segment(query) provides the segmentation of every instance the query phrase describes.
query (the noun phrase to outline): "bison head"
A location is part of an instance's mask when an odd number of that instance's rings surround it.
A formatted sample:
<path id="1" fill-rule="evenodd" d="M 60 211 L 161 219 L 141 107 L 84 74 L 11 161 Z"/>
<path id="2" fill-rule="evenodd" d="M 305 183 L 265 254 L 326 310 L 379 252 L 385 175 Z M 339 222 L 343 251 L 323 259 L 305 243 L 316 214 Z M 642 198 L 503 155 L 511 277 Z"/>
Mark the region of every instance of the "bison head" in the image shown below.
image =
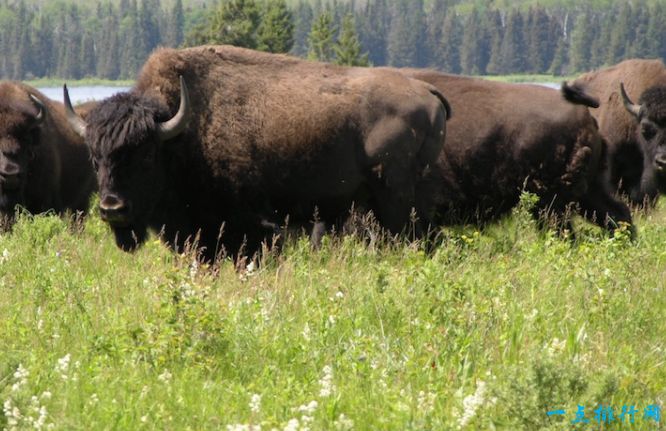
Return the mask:
<path id="1" fill-rule="evenodd" d="M 118 246 L 127 251 L 133 250 L 145 241 L 150 217 L 164 191 L 167 162 L 164 158 L 163 143 L 176 137 L 185 130 L 190 114 L 190 106 L 187 88 L 181 76 L 180 105 L 178 112 L 170 120 L 167 107 L 158 100 L 130 92 L 116 95 L 103 101 L 89 113 L 86 122 L 73 111 L 66 86 L 64 90 L 64 99 L 69 123 L 85 140 L 91 152 L 92 161 L 97 174 L 100 198 L 99 211 L 102 219 L 111 225 Z"/>
<path id="2" fill-rule="evenodd" d="M 620 83 L 620 89 L 625 109 L 638 120 L 637 137 L 644 159 L 641 183 L 641 190 L 651 198 L 655 198 L 658 193 L 666 193 L 666 87 L 652 87 L 643 92 L 638 104 L 634 104 L 626 93 L 624 85 Z"/>
<path id="3" fill-rule="evenodd" d="M 29 161 L 34 157 L 36 146 L 39 142 L 39 127 L 47 116 L 47 109 L 41 101 L 33 95 L 29 94 L 30 102 L 24 101 L 2 101 L 0 108 L 0 213 L 3 218 L 12 218 L 16 205 L 24 205 L 24 194 Z"/>

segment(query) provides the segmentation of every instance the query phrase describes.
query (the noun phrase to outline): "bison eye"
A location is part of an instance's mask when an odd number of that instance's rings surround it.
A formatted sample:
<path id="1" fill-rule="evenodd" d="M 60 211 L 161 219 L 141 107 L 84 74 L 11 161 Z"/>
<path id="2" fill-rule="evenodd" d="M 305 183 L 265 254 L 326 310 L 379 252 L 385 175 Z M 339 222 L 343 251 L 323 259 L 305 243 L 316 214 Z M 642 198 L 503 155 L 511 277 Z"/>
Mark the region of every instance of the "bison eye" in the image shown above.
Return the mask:
<path id="1" fill-rule="evenodd" d="M 656 135 L 657 131 L 655 127 L 651 124 L 643 124 L 641 129 L 641 133 L 644 139 L 649 140 L 653 138 Z"/>

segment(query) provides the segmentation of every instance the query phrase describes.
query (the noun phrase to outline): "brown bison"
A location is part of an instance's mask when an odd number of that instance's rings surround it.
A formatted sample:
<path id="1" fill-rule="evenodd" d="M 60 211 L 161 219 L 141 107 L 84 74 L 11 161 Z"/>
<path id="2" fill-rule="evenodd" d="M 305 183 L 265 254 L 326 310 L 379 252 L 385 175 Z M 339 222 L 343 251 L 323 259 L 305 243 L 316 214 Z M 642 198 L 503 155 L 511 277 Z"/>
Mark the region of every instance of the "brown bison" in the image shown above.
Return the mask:
<path id="1" fill-rule="evenodd" d="M 132 91 L 111 97 L 94 108 L 85 122 L 70 112 L 70 120 L 89 144 L 97 171 L 101 217 L 110 224 L 119 247 L 130 251 L 145 240 L 148 227 L 161 232 L 168 244 L 178 250 L 189 240 L 197 238 L 207 258 L 214 258 L 220 245 L 235 253 L 244 239 L 252 245 L 263 239 L 262 221 L 281 221 L 288 215 L 292 222 L 311 220 L 316 207 L 320 221 L 333 223 L 345 216 L 353 201 L 374 210 L 382 225 L 397 233 L 409 222 L 411 208 L 415 206 L 415 187 L 428 165 L 435 160 L 441 149 L 447 114 L 444 98 L 434 87 L 392 71 L 342 67 L 228 46 L 205 46 L 180 50 L 161 49 L 150 55 Z M 223 223 L 222 244 L 218 244 Z"/>
<path id="2" fill-rule="evenodd" d="M 563 216 L 570 203 L 575 202 L 582 214 L 605 228 L 612 229 L 620 222 L 632 223 L 628 207 L 613 198 L 610 188 L 599 171 L 604 156 L 605 144 L 587 107 L 596 105 L 596 101 L 575 87 L 564 86 L 562 92 L 536 85 L 508 84 L 423 70 L 405 70 L 408 76 L 427 82 L 444 91 L 456 114 L 447 124 L 446 144 L 430 177 L 434 190 L 426 193 L 439 195 L 439 222 L 445 224 L 470 221 L 481 222 L 493 219 L 506 213 L 516 205 L 523 190 L 536 194 L 539 199 L 535 214 L 546 211 L 555 216 Z"/>
<path id="3" fill-rule="evenodd" d="M 579 77 L 573 84 L 585 87 L 586 92 L 598 98 L 601 102 L 601 108 L 591 111 L 599 124 L 600 130 L 609 143 L 608 160 L 608 174 L 613 185 L 623 194 L 627 195 L 634 204 L 654 203 L 659 193 L 666 193 L 666 69 L 660 60 L 642 60 L 634 59 L 622 62 L 614 66 L 587 73 Z M 637 105 L 631 100 L 637 100 Z"/>
<path id="4" fill-rule="evenodd" d="M 6 81 L 0 83 L 0 213 L 5 220 L 12 220 L 16 207 L 20 205 L 32 213 L 38 213 L 50 210 L 60 213 L 69 210 L 76 212 L 87 210 L 90 197 L 96 186 L 95 176 L 90 161 L 89 152 L 83 141 L 67 122 L 63 104 L 50 100 L 33 88 L 18 82 Z"/>

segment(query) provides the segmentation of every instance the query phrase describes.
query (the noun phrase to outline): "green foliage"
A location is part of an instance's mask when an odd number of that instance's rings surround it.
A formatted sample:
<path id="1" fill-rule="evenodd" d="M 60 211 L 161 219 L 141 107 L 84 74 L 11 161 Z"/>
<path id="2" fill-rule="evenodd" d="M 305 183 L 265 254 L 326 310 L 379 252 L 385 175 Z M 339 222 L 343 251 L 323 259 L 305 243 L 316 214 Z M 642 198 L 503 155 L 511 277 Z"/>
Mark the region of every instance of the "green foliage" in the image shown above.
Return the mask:
<path id="1" fill-rule="evenodd" d="M 595 425 L 593 410 L 599 405 L 634 405 L 640 410 L 663 399 L 666 392 L 664 361 L 666 309 L 662 268 L 666 266 L 666 208 L 662 205 L 649 215 L 635 214 L 641 233 L 634 243 L 621 231 L 611 238 L 577 219 L 578 238 L 574 241 L 537 228 L 531 216 L 536 197 L 525 194 L 511 217 L 482 230 L 470 225 L 442 229 L 440 244 L 428 255 L 417 244 L 387 241 L 369 246 L 356 237 L 325 238 L 321 250 L 312 251 L 306 238 L 290 241 L 281 255 L 266 256 L 260 264 L 239 270 L 228 260 L 211 267 L 197 263 L 191 254 L 175 255 L 153 237 L 132 255 L 117 250 L 108 227 L 95 215 L 76 223 L 53 216 L 20 215 L 12 232 L 0 234 L 0 350 L 0 427 L 73 429 L 246 429 L 250 426 L 284 429 L 290 421 L 314 429 L 454 429 L 569 430 L 578 405 L 585 406 L 588 419 Z M 637 415 L 633 429 L 656 429 Z M 566 417 L 547 417 L 547 410 L 566 409 Z"/>
<path id="2" fill-rule="evenodd" d="M 290 51 L 294 43 L 294 27 L 292 14 L 287 7 L 286 0 L 273 0 L 265 3 L 261 21 L 258 29 L 257 40 L 258 49 L 264 51 L 276 53 L 285 53 Z"/>
<path id="3" fill-rule="evenodd" d="M 260 21 L 260 17 L 259 8 L 255 0 L 230 0 L 222 3 L 212 17 L 207 30 L 207 43 L 228 44 L 236 46 L 251 48 L 256 48 L 257 44 L 256 34 Z"/>
<path id="4" fill-rule="evenodd" d="M 343 19 L 342 27 L 339 38 L 334 46 L 335 58 L 335 63 L 340 65 L 355 66 L 367 66 L 369 65 L 367 53 L 363 54 L 361 52 L 361 46 L 356 33 L 354 19 L 352 15 L 350 14 Z"/>
<path id="5" fill-rule="evenodd" d="M 308 54 L 308 59 L 329 62 L 333 60 L 334 56 L 334 36 L 337 31 L 334 25 L 332 14 L 328 11 L 324 11 L 313 21 L 312 28 L 308 37 L 308 43 L 309 47 Z"/>

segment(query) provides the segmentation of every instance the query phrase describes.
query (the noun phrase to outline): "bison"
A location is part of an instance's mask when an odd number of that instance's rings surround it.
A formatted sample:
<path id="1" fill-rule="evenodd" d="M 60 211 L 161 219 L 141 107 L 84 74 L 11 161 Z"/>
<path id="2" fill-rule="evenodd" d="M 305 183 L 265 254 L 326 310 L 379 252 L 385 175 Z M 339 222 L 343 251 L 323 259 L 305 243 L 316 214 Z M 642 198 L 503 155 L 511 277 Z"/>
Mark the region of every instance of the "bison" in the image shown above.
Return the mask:
<path id="1" fill-rule="evenodd" d="M 61 103 L 52 101 L 30 86 L 18 82 L 6 81 L 0 83 L 0 213 L 5 220 L 12 221 L 17 206 L 23 207 L 33 214 L 51 210 L 60 213 L 67 211 L 82 212 L 87 210 L 90 197 L 96 187 L 95 177 L 90 161 L 89 152 L 83 141 L 67 122 L 64 107 Z"/>
<path id="2" fill-rule="evenodd" d="M 596 105 L 596 101 L 578 88 L 564 85 L 562 92 L 536 85 L 497 83 L 481 79 L 452 75 L 426 70 L 405 70 L 406 75 L 432 84 L 446 94 L 456 114 L 447 124 L 446 143 L 435 167 L 429 176 L 432 189 L 424 188 L 423 193 L 439 195 L 439 224 L 465 222 L 485 222 L 503 215 L 516 205 L 523 190 L 536 194 L 539 198 L 534 215 L 548 211 L 552 216 L 563 217 L 573 201 L 582 214 L 607 229 L 615 229 L 620 222 L 632 223 L 629 208 L 613 197 L 609 185 L 600 173 L 606 146 L 587 107 Z M 567 221 L 562 227 L 570 227 Z"/>
<path id="3" fill-rule="evenodd" d="M 265 237 L 261 226 L 288 217 L 293 221 L 308 221 L 316 211 L 321 222 L 334 223 L 345 216 L 353 202 L 372 209 L 384 227 L 395 233 L 405 228 L 415 203 L 415 189 L 428 165 L 436 160 L 442 146 L 447 115 L 446 100 L 433 86 L 404 76 L 395 71 L 343 67 L 229 46 L 206 46 L 177 50 L 160 48 L 148 58 L 132 90 L 106 99 L 91 111 L 85 122 L 69 109 L 70 123 L 84 136 L 93 156 L 99 187 L 101 217 L 111 226 L 118 247 L 132 251 L 144 241 L 149 229 L 162 233 L 162 238 L 177 251 L 196 238 L 205 259 L 215 258 L 220 248 L 236 253 L 244 240 L 253 245 Z"/>
<path id="4" fill-rule="evenodd" d="M 655 203 L 659 193 L 666 193 L 666 69 L 661 60 L 647 60 L 634 59 L 624 61 L 616 65 L 584 74 L 574 81 L 575 85 L 583 86 L 587 92 L 601 100 L 601 108 L 591 111 L 599 123 L 600 130 L 607 140 L 609 148 L 607 156 L 608 174 L 613 185 L 634 204 Z M 637 105 L 631 100 L 637 100 Z"/>

